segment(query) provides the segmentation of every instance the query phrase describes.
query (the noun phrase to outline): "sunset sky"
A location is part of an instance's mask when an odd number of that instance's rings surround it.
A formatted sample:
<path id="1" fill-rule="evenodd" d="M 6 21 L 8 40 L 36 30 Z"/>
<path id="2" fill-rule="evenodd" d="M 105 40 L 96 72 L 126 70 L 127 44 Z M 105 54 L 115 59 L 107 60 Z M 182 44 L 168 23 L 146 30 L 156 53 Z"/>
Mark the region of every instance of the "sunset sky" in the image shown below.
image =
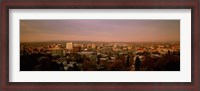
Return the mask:
<path id="1" fill-rule="evenodd" d="M 180 41 L 180 21 L 178 20 L 130 20 L 132 19 L 124 20 L 114 20 L 90 19 L 92 20 L 86 19 L 78 19 L 76 20 L 20 20 L 20 41 L 23 42 L 45 41 L 67 40 L 92 41 L 96 41 L 117 42 L 154 42 L 173 41 Z"/>

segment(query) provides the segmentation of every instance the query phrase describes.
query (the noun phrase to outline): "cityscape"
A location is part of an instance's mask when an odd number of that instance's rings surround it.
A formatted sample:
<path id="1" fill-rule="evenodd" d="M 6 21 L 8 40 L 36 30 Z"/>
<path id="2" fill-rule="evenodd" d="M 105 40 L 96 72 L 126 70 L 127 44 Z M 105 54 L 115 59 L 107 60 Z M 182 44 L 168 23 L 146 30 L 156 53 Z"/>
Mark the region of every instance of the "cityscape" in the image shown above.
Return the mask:
<path id="1" fill-rule="evenodd" d="M 97 20 L 92 20 L 20 20 L 20 71 L 180 71 L 180 22 L 177 20 Z"/>

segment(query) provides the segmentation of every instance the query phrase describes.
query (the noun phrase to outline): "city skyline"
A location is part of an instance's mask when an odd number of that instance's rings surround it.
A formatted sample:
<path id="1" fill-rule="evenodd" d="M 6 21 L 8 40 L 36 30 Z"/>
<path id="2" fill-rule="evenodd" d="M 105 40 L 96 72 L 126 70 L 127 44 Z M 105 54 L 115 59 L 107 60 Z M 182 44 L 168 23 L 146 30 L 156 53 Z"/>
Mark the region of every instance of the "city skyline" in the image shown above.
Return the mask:
<path id="1" fill-rule="evenodd" d="M 130 20 L 132 19 L 126 20 L 112 20 L 84 19 L 81 19 L 77 20 L 20 20 L 20 42 L 31 42 L 52 41 L 66 41 L 64 40 L 73 41 L 94 41 L 113 42 L 153 42 L 174 41 L 180 41 L 180 21 L 178 20 Z"/>

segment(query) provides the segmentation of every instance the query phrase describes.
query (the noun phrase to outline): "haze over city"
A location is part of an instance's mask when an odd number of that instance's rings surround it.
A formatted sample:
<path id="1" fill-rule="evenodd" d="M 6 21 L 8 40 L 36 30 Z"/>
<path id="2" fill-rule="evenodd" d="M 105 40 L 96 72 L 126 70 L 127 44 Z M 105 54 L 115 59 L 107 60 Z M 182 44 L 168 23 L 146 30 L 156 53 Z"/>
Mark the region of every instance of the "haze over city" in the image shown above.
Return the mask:
<path id="1" fill-rule="evenodd" d="M 57 41 L 62 40 L 83 41 L 95 41 L 114 42 L 154 42 L 175 41 L 180 41 L 180 21 L 178 20 L 130 20 L 132 19 L 126 20 L 118 20 L 120 19 L 112 20 L 84 19 L 81 19 L 77 20 L 20 20 L 20 41 L 23 42 L 30 42 L 51 41 L 53 40 Z"/>
<path id="2" fill-rule="evenodd" d="M 81 19 L 77 20 L 20 20 L 20 71 L 180 71 L 180 20 L 122 20 L 117 19 L 113 20 L 97 19 Z"/>

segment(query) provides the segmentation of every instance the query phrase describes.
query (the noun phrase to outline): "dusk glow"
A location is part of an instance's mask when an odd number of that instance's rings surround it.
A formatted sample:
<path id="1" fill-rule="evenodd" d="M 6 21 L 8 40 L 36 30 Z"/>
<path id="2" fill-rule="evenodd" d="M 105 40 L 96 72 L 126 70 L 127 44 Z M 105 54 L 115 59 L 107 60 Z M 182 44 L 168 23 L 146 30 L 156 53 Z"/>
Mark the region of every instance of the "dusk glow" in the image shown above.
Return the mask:
<path id="1" fill-rule="evenodd" d="M 133 20 L 129 19 L 125 20 L 115 19 L 116 20 L 104 19 L 73 19 L 75 20 L 70 19 L 68 20 L 21 20 L 20 23 L 20 71 L 180 71 L 180 20 Z"/>
<path id="2" fill-rule="evenodd" d="M 89 19 L 85 20 L 81 19 L 77 20 L 20 20 L 20 41 L 23 42 L 44 41 L 70 40 L 85 41 L 91 41 L 122 42 L 153 42 L 174 41 L 180 41 L 180 21 L 178 20 L 130 20 L 132 19 L 126 20 L 121 20 L 117 19 L 115 20 Z"/>

